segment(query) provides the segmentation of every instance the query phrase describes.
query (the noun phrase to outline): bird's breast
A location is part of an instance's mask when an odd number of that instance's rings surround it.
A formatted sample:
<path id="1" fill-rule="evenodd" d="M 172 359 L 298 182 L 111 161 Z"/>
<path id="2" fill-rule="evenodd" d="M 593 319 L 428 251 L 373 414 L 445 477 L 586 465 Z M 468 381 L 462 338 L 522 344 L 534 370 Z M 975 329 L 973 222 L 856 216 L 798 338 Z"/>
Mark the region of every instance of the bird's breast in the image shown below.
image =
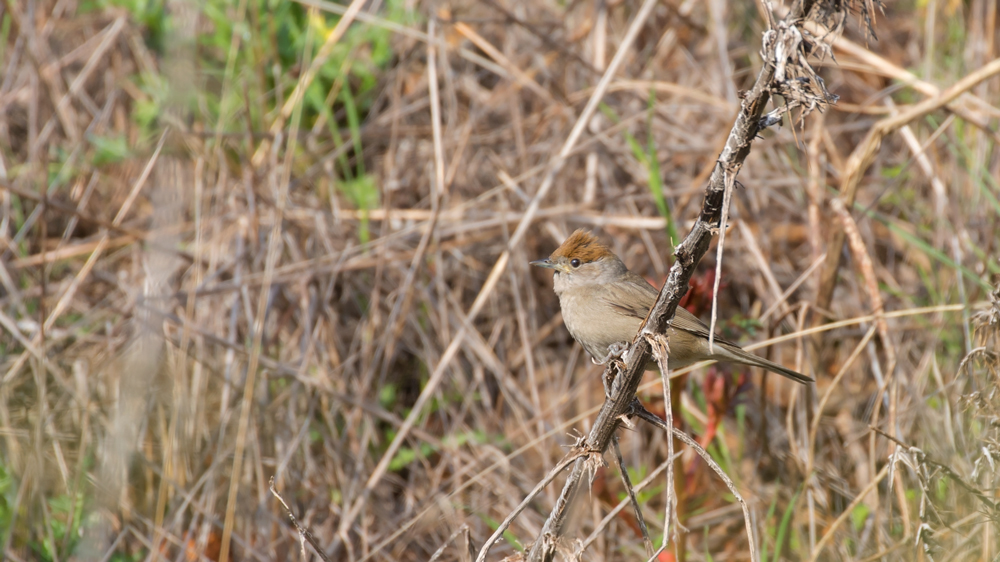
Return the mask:
<path id="1" fill-rule="evenodd" d="M 599 295 L 582 290 L 564 291 L 560 296 L 560 301 L 564 322 L 571 335 L 594 357 L 601 358 L 607 355 L 608 349 L 612 344 L 631 341 L 640 327 L 642 319 L 621 313 Z"/>

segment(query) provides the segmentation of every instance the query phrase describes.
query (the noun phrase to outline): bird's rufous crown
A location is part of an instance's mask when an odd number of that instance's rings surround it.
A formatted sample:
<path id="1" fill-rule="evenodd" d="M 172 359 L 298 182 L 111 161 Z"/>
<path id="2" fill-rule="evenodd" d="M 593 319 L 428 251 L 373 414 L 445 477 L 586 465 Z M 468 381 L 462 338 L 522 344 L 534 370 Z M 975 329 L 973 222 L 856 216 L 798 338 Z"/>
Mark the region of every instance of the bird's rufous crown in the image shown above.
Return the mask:
<path id="1" fill-rule="evenodd" d="M 613 252 L 588 231 L 582 229 L 578 229 L 571 235 L 554 251 L 550 257 L 553 260 L 562 257 L 569 259 L 578 259 L 584 263 L 588 263 L 593 262 L 605 257 L 614 256 Z"/>

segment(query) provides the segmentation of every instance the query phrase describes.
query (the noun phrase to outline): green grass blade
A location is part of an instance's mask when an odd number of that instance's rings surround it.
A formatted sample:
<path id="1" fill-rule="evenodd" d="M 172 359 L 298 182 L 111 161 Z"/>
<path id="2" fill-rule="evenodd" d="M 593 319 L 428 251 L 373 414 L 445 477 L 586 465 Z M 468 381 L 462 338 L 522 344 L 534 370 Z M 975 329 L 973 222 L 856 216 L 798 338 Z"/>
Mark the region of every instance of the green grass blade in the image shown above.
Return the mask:
<path id="1" fill-rule="evenodd" d="M 773 558 L 773 562 L 778 562 L 780 558 L 782 547 L 790 525 L 792 513 L 796 504 L 798 497 L 802 490 L 802 484 L 800 484 L 785 510 L 778 528 L 777 532 L 775 550 Z"/>

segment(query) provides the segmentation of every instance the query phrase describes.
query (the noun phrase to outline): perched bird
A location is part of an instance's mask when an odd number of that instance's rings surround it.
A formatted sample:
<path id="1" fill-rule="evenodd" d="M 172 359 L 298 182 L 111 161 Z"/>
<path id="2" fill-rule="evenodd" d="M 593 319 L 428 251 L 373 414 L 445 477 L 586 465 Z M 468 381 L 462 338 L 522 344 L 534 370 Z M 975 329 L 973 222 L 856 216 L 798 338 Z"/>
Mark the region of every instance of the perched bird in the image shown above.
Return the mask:
<path id="1" fill-rule="evenodd" d="M 630 271 L 612 251 L 588 231 L 578 229 L 546 259 L 529 262 L 533 265 L 554 270 L 554 289 L 559 298 L 564 322 L 570 333 L 592 357 L 602 363 L 621 342 L 631 342 L 657 297 L 658 291 L 642 277 Z M 701 361 L 712 360 L 760 367 L 801 383 L 814 382 L 811 378 L 745 351 L 735 344 L 715 335 L 713 349 L 709 349 L 709 328 L 702 321 L 682 307 L 678 307 L 668 333 L 669 343 L 668 366 L 672 371 Z M 655 363 L 651 361 L 646 370 L 656 369 Z"/>

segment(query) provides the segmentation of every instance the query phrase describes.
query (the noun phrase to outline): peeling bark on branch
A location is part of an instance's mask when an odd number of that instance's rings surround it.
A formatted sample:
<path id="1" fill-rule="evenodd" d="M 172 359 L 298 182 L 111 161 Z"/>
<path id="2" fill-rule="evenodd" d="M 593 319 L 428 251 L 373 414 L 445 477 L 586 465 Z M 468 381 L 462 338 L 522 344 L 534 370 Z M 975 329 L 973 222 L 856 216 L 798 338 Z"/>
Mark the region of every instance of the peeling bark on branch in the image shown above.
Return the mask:
<path id="1" fill-rule="evenodd" d="M 828 5 L 823 2 L 796 2 L 785 19 L 764 34 L 763 58 L 766 62 L 753 87 L 744 97 L 741 109 L 709 180 L 701 214 L 689 234 L 675 250 L 676 260 L 670 270 L 667 281 L 634 340 L 624 355 L 625 369 L 621 370 L 617 361 L 611 361 L 604 374 L 605 380 L 612 380 L 611 392 L 601 409 L 586 442 L 588 449 L 606 451 L 623 417 L 631 412 L 630 407 L 652 352 L 647 335 L 665 334 L 698 263 L 709 247 L 721 219 L 728 177 L 732 178 L 738 173 L 761 127 L 776 122 L 771 118 L 761 120 L 772 93 L 781 94 L 786 103 L 778 114 L 786 112 L 792 107 L 802 107 L 804 111 L 823 108 L 836 98 L 825 91 L 821 81 L 804 62 L 806 53 L 816 48 L 815 43 L 803 40 L 803 35 L 796 26 L 805 14 L 820 18 L 819 8 Z M 573 500 L 589 479 L 584 477 L 591 471 L 585 462 L 577 461 L 549 517 L 529 553 L 528 561 L 553 561 Z M 775 79 L 778 68 L 783 76 L 781 80 Z"/>

